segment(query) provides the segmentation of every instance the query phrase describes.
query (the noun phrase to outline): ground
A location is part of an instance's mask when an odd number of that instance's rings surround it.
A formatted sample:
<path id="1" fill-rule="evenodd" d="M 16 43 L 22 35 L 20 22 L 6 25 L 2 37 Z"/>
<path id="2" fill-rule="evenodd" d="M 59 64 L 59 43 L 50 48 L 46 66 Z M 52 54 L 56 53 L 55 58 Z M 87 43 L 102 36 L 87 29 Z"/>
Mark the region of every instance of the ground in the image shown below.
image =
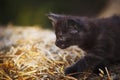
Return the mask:
<path id="1" fill-rule="evenodd" d="M 15 26 L 10 25 L 6 27 L 0 27 L 0 80 L 120 80 L 120 65 L 111 66 L 111 69 L 105 77 L 103 72 L 103 75 L 101 69 L 101 76 L 97 76 L 94 74 L 89 70 L 80 74 L 80 78 L 78 79 L 72 78 L 74 77 L 66 76 L 64 74 L 64 69 L 68 66 L 75 63 L 75 61 L 79 59 L 80 57 L 84 56 L 84 52 L 79 48 L 75 46 L 62 50 L 55 46 L 55 36 L 53 31 L 40 28 L 40 26 L 27 27 Z"/>

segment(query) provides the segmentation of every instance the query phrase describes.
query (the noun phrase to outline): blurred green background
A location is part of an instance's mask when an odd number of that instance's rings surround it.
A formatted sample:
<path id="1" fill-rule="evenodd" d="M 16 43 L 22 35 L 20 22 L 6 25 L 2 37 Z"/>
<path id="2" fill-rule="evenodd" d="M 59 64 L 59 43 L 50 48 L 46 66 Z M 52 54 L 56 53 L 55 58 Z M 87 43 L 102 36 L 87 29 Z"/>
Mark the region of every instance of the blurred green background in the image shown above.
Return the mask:
<path id="1" fill-rule="evenodd" d="M 88 17 L 96 16 L 104 9 L 107 4 L 109 0 L 0 0 L 0 25 L 7 25 L 5 24 L 11 23 L 15 25 L 28 26 L 38 25 L 44 27 L 50 27 L 50 22 L 45 15 L 46 14 L 50 12 L 62 14 L 68 14 L 82 16 L 90 16 Z"/>

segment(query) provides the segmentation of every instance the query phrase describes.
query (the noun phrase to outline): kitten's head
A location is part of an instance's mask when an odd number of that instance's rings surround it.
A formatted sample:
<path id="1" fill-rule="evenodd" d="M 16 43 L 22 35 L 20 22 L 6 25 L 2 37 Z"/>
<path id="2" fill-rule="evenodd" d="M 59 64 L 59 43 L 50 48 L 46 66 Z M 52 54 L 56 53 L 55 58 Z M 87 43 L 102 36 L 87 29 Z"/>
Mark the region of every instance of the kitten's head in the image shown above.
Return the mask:
<path id="1" fill-rule="evenodd" d="M 64 49 L 68 47 L 73 45 L 77 45 L 79 46 L 83 44 L 86 38 L 87 34 L 86 35 L 87 27 L 86 29 L 84 22 L 83 24 L 84 20 L 83 22 L 84 19 L 79 20 L 81 19 L 78 18 L 73 16 L 57 15 L 59 14 L 50 13 L 49 15 L 48 13 L 48 17 L 51 21 L 52 19 L 52 23 L 55 30 L 56 38 L 56 46 L 60 47 L 58 48 Z"/>

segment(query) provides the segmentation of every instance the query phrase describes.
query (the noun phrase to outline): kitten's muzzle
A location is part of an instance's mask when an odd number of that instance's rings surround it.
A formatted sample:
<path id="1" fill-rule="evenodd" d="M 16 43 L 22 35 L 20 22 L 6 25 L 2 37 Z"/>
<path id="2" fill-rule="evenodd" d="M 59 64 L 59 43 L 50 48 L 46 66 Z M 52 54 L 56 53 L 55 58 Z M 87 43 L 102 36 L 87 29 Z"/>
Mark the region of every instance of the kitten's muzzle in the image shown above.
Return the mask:
<path id="1" fill-rule="evenodd" d="M 67 46 L 66 41 L 60 40 L 56 40 L 55 45 L 56 43 L 56 46 L 62 49 L 64 49 L 68 47 L 68 44 Z"/>

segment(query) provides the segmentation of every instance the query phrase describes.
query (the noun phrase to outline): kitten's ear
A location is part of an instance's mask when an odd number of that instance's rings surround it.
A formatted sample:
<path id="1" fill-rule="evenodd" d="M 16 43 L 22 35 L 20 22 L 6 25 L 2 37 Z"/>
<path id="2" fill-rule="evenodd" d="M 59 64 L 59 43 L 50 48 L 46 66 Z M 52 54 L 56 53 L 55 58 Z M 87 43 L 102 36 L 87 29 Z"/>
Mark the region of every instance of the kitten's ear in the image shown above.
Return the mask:
<path id="1" fill-rule="evenodd" d="M 56 23 L 60 17 L 60 15 L 52 13 L 51 13 L 47 14 L 47 15 L 50 20 L 52 20 L 53 23 Z"/>

